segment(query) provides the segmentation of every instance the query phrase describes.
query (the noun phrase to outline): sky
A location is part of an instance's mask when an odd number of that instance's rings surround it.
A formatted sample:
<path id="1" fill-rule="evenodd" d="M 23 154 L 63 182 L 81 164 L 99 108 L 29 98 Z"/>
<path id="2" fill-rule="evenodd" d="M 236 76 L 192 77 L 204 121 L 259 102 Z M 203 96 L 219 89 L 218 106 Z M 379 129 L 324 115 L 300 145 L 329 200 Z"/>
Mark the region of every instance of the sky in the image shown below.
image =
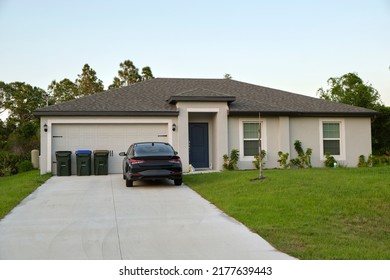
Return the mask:
<path id="1" fill-rule="evenodd" d="M 51 81 L 67 78 L 74 81 L 86 62 L 94 69 L 106 88 L 110 85 L 119 68 L 120 63 L 130 58 L 139 69 L 145 66 L 150 66 L 155 77 L 190 78 L 222 78 L 227 72 L 236 80 L 315 97 L 320 87 L 327 88 L 327 80 L 331 77 L 338 77 L 350 72 L 355 72 L 366 82 L 378 90 L 385 105 L 390 106 L 390 0 L 272 0 L 242 0 L 238 1 L 222 0 L 200 0 L 192 1 L 166 0 L 162 1 L 80 0 L 33 0 L 0 0 L 0 81 L 8 82 L 21 81 L 46 90 Z"/>

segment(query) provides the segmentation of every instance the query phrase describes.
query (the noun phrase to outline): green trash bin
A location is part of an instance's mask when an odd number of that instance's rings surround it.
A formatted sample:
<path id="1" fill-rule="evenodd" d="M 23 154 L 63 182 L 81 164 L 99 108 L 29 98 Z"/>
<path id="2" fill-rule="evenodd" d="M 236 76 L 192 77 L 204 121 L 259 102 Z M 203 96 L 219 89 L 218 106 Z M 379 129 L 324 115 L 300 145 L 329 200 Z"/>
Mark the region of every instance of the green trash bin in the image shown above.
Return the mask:
<path id="1" fill-rule="evenodd" d="M 93 153 L 89 150 L 78 150 L 74 153 L 76 154 L 77 170 L 77 175 L 80 176 L 87 176 L 91 175 L 91 153 Z"/>
<path id="2" fill-rule="evenodd" d="M 94 153 L 94 174 L 97 175 L 108 175 L 108 159 L 109 151 L 107 150 L 95 150 Z"/>
<path id="3" fill-rule="evenodd" d="M 70 151 L 56 151 L 56 155 L 57 171 L 57 176 L 71 176 L 71 156 L 72 152 Z"/>

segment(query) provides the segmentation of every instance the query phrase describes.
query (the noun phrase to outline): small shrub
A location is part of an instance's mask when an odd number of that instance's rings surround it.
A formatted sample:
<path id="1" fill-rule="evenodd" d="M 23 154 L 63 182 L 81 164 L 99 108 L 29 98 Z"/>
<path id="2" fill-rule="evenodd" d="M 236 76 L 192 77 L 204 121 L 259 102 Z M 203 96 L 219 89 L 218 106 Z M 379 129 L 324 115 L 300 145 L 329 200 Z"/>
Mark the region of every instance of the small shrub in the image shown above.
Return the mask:
<path id="1" fill-rule="evenodd" d="M 359 157 L 359 161 L 357 166 L 360 167 L 371 167 L 373 164 L 373 156 L 371 155 L 370 154 L 366 162 L 365 157 L 364 155 L 360 155 Z"/>
<path id="2" fill-rule="evenodd" d="M 278 152 L 279 160 L 277 162 L 279 163 L 280 167 L 284 168 L 285 169 L 289 168 L 290 167 L 290 163 L 288 161 L 289 153 L 284 153 L 281 151 Z"/>
<path id="3" fill-rule="evenodd" d="M 294 143 L 294 146 L 296 151 L 298 155 L 298 157 L 294 159 L 291 159 L 290 162 L 291 165 L 294 166 L 301 168 L 305 168 L 306 167 L 310 168 L 312 167 L 311 162 L 311 158 L 312 150 L 311 148 L 307 148 L 305 153 L 302 147 L 302 143 L 298 140 L 297 139 Z"/>
<path id="4" fill-rule="evenodd" d="M 33 165 L 32 165 L 31 161 L 25 160 L 21 162 L 17 165 L 19 173 L 20 172 L 25 172 L 29 171 L 33 169 Z"/>
<path id="5" fill-rule="evenodd" d="M 20 160 L 20 157 L 14 154 L 2 151 L 0 151 L 0 176 L 8 176 L 13 175 L 18 173 L 17 165 Z"/>
<path id="6" fill-rule="evenodd" d="M 265 164 L 263 161 L 266 155 L 266 151 L 265 150 L 261 150 L 261 152 L 260 156 L 258 155 L 256 155 L 254 156 L 255 160 L 251 162 L 254 164 L 254 165 L 256 169 L 260 169 L 260 162 L 262 162 L 262 165 L 264 168 Z"/>
<path id="7" fill-rule="evenodd" d="M 289 164 L 291 167 L 295 167 L 302 168 L 304 167 L 301 162 L 299 158 L 294 158 L 292 159 L 291 159 Z"/>
<path id="8" fill-rule="evenodd" d="M 379 166 L 386 166 L 390 165 L 390 156 L 388 155 L 379 155 L 381 156 L 375 155 L 377 156 L 372 156 L 372 165 L 376 167 Z"/>
<path id="9" fill-rule="evenodd" d="M 227 170 L 234 170 L 238 169 L 237 165 L 239 158 L 239 150 L 235 149 L 232 149 L 230 155 L 230 159 L 228 155 L 223 155 L 224 162 L 223 167 Z"/>
<path id="10" fill-rule="evenodd" d="M 325 155 L 326 159 L 324 163 L 325 167 L 335 167 L 335 164 L 337 164 L 337 162 L 335 158 L 328 152 L 326 152 Z"/>

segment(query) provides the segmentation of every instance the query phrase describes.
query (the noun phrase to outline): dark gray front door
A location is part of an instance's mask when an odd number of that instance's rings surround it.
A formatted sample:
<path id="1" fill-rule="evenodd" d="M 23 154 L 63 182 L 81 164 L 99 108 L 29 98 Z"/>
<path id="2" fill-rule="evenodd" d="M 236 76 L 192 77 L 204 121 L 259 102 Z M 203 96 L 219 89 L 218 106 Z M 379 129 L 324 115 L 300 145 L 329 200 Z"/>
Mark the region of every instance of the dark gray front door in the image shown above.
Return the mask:
<path id="1" fill-rule="evenodd" d="M 208 131 L 208 123 L 189 123 L 189 161 L 191 165 L 195 168 L 209 168 L 209 154 Z"/>

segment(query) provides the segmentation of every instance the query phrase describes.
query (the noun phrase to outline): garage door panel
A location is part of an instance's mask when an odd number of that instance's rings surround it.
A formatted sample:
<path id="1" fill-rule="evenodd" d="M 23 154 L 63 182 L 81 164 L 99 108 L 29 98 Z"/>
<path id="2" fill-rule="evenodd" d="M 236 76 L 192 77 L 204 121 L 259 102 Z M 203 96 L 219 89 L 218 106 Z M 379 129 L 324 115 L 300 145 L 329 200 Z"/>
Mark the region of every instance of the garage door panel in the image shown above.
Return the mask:
<path id="1" fill-rule="evenodd" d="M 119 152 L 127 151 L 129 145 L 135 142 L 150 141 L 158 141 L 167 142 L 168 124 L 54 124 L 52 128 L 52 160 L 53 164 L 52 169 L 53 173 L 56 173 L 56 165 L 55 152 L 62 150 L 72 151 L 72 174 L 76 174 L 76 160 L 75 151 L 80 149 L 97 150 L 110 150 L 110 155 L 108 160 L 109 168 L 109 173 L 122 173 L 122 164 L 123 158 L 119 156 Z"/>

